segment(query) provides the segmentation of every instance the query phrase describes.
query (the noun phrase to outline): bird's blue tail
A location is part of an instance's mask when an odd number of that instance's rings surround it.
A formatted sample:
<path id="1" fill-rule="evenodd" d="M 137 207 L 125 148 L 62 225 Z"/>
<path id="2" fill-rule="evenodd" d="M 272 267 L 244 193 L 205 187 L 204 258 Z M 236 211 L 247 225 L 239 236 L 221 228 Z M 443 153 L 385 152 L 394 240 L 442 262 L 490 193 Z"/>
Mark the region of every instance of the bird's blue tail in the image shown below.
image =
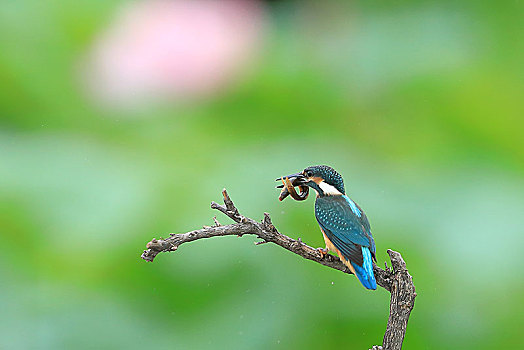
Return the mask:
<path id="1" fill-rule="evenodd" d="M 371 253 L 367 247 L 362 247 L 363 259 L 363 264 L 364 265 L 360 266 L 355 263 L 351 263 L 355 270 L 357 276 L 360 281 L 365 288 L 373 290 L 376 290 L 377 286 L 373 271 L 373 269 L 371 257 Z"/>

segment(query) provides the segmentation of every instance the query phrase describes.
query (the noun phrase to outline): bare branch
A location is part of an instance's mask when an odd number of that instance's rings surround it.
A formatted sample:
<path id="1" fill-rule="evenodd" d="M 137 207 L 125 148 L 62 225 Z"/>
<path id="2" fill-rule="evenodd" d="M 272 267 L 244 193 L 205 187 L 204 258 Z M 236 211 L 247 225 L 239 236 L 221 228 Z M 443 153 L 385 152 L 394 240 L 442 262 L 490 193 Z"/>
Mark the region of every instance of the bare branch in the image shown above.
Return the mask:
<path id="1" fill-rule="evenodd" d="M 212 202 L 210 208 L 218 210 L 236 222 L 228 225 L 221 225 L 214 216 L 214 226 L 206 226 L 202 229 L 180 234 L 172 234 L 166 239 L 154 239 L 148 243 L 141 257 L 145 260 L 152 262 L 160 252 L 176 251 L 181 244 L 205 238 L 235 235 L 240 237 L 246 234 L 255 235 L 262 240 L 254 244 L 273 243 L 304 258 L 348 274 L 352 274 L 338 257 L 328 254 L 323 254 L 319 250 L 307 245 L 299 238 L 295 240 L 279 232 L 272 223 L 268 213 L 264 213 L 264 217 L 261 222 L 242 216 L 224 189 L 222 193 L 225 206 Z M 416 295 L 412 279 L 407 270 L 406 265 L 399 252 L 388 250 L 392 265 L 392 269 L 383 270 L 374 263 L 373 267 L 377 284 L 391 293 L 390 308 L 390 313 L 382 347 L 374 345 L 373 349 L 392 350 L 401 349 L 410 313 L 413 308 Z"/>
<path id="2" fill-rule="evenodd" d="M 390 290 L 391 294 L 390 305 L 390 312 L 387 327 L 383 341 L 383 345 L 384 349 L 401 349 L 407 326 L 408 319 L 413 308 L 416 295 L 415 288 L 411 277 L 408 272 L 405 262 L 400 253 L 388 249 L 388 253 L 390 257 L 393 271 L 394 271 Z"/>

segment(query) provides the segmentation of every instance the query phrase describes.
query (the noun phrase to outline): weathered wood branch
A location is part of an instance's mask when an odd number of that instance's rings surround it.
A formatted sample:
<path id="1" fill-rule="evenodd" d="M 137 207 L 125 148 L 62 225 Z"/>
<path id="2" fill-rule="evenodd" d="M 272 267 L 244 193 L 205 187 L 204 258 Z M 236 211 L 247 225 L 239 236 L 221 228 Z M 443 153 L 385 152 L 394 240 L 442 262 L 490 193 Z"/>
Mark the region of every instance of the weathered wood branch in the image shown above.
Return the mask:
<path id="1" fill-rule="evenodd" d="M 329 254 L 325 255 L 318 250 L 302 242 L 300 238 L 296 240 L 278 232 L 272 223 L 268 213 L 264 213 L 264 219 L 260 222 L 241 215 L 224 188 L 223 193 L 224 206 L 212 201 L 211 208 L 218 210 L 236 222 L 228 225 L 221 225 L 215 217 L 213 226 L 205 226 L 201 229 L 179 234 L 170 234 L 170 238 L 162 239 L 154 239 L 148 243 L 141 257 L 147 261 L 152 262 L 157 255 L 162 252 L 176 251 L 181 244 L 205 238 L 234 235 L 241 237 L 246 234 L 255 235 L 262 240 L 254 244 L 273 243 L 302 257 L 343 272 L 348 274 L 352 274 L 338 257 Z M 401 349 L 410 313 L 414 306 L 414 300 L 416 296 L 414 284 L 400 253 L 388 249 L 392 268 L 382 269 L 374 264 L 374 271 L 377 284 L 391 293 L 389 318 L 382 346 L 374 346 L 373 349 L 394 350 Z"/>

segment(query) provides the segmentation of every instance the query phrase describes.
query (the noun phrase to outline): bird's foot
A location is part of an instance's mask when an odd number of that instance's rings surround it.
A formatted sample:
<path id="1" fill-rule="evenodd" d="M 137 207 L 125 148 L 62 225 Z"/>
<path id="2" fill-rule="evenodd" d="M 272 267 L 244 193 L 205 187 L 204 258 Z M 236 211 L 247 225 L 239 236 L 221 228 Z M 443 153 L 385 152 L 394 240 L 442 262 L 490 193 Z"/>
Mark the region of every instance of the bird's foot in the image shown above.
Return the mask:
<path id="1" fill-rule="evenodd" d="M 321 258 L 323 259 L 328 253 L 328 249 L 326 248 L 317 248 L 316 250 L 321 254 Z"/>

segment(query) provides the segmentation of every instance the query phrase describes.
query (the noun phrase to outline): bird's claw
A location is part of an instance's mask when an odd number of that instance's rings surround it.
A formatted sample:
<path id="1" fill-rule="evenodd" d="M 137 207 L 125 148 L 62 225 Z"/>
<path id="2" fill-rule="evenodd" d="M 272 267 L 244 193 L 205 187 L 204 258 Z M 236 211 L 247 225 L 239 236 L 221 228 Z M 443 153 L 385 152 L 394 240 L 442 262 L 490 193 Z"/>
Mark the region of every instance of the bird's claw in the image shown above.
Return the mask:
<path id="1" fill-rule="evenodd" d="M 316 249 L 321 255 L 321 259 L 323 259 L 328 253 L 328 249 L 326 248 L 318 248 Z"/>

